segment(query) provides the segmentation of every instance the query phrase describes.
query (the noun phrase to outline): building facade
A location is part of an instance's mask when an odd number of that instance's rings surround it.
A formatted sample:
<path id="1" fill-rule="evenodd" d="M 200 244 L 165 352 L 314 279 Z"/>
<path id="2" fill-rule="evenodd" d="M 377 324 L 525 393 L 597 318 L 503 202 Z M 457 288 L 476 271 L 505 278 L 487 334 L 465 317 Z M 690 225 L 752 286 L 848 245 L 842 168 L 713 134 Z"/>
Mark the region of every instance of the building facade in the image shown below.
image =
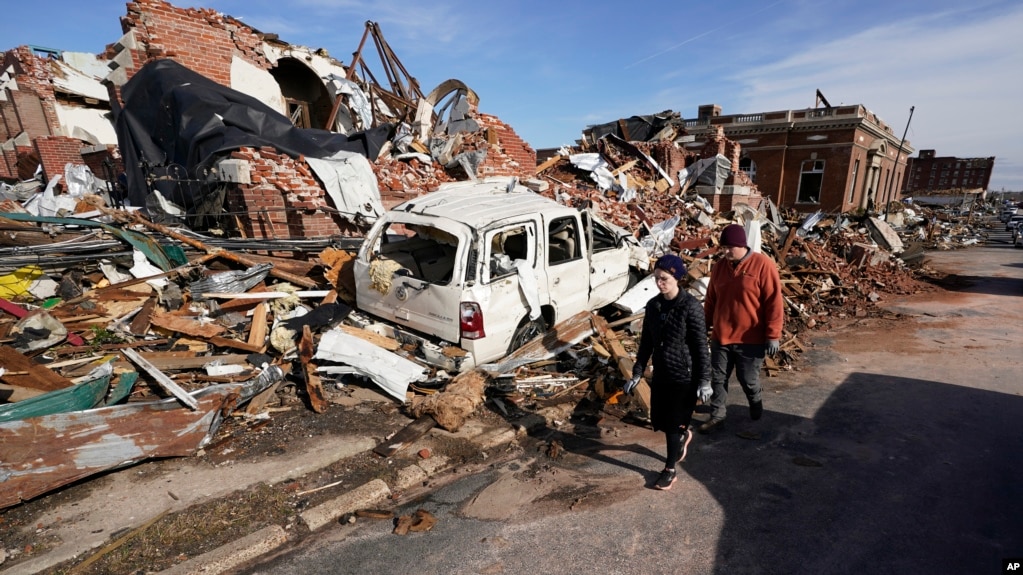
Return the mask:
<path id="1" fill-rule="evenodd" d="M 763 196 L 772 199 L 779 207 L 796 209 L 801 212 L 842 212 L 858 210 L 881 210 L 886 202 L 900 199 L 908 157 L 914 151 L 909 142 L 904 142 L 876 115 L 861 105 L 840 106 L 746 114 L 722 115 L 719 105 L 699 106 L 698 118 L 686 121 L 686 129 L 692 140 L 684 144 L 687 149 L 695 151 L 711 142 L 720 128 L 726 137 L 740 144 L 739 169 L 747 174 Z"/>
<path id="2" fill-rule="evenodd" d="M 918 158 L 908 158 L 908 177 L 902 190 L 904 194 L 956 190 L 987 189 L 993 169 L 995 157 L 978 158 L 936 157 L 935 150 L 920 150 Z"/>

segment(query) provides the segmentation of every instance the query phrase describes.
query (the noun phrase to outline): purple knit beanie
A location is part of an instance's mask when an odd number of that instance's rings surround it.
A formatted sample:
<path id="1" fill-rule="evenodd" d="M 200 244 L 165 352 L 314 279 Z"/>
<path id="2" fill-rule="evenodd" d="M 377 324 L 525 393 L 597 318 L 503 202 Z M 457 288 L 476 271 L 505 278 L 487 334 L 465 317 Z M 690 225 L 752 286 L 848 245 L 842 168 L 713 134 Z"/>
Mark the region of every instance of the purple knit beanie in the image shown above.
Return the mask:
<path id="1" fill-rule="evenodd" d="M 720 245 L 734 247 L 747 247 L 747 238 L 743 226 L 736 224 L 730 224 L 723 229 L 720 238 Z"/>
<path id="2" fill-rule="evenodd" d="M 679 256 L 672 254 L 666 254 L 657 259 L 653 269 L 660 269 L 669 273 L 677 280 L 681 280 L 687 273 L 687 269 L 683 261 Z"/>

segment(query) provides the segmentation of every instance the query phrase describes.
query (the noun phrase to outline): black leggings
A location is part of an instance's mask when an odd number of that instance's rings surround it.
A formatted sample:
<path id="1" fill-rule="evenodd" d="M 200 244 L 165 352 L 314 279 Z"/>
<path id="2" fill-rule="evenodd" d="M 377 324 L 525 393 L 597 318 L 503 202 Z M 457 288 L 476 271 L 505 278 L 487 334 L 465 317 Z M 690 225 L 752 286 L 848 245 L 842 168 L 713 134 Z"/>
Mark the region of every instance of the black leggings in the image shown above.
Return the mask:
<path id="1" fill-rule="evenodd" d="M 682 451 L 682 443 L 685 433 L 686 427 L 680 427 L 676 430 L 668 431 L 664 432 L 666 436 L 667 452 L 665 469 L 673 468 L 678 462 L 681 457 Z"/>

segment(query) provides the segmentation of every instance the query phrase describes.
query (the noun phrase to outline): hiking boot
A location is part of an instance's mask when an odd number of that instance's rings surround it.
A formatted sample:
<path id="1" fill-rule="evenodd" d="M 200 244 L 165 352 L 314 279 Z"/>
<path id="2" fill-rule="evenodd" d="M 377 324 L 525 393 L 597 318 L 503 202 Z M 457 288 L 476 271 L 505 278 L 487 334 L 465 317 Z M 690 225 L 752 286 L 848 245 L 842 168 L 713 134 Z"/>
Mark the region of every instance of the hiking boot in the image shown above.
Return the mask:
<path id="1" fill-rule="evenodd" d="M 681 454 L 676 464 L 685 461 L 687 456 L 688 446 L 692 439 L 693 435 L 692 430 L 687 428 L 683 432 L 682 445 Z"/>
<path id="2" fill-rule="evenodd" d="M 763 412 L 763 405 L 762 401 L 750 402 L 750 418 L 755 421 L 761 419 Z"/>
<path id="3" fill-rule="evenodd" d="M 659 490 L 670 490 L 677 478 L 677 473 L 674 468 L 669 470 L 667 469 L 663 470 L 654 485 L 655 488 Z"/>
<path id="4" fill-rule="evenodd" d="M 700 433 L 706 434 L 721 428 L 724 427 L 724 418 L 713 418 L 700 425 L 697 429 Z"/>

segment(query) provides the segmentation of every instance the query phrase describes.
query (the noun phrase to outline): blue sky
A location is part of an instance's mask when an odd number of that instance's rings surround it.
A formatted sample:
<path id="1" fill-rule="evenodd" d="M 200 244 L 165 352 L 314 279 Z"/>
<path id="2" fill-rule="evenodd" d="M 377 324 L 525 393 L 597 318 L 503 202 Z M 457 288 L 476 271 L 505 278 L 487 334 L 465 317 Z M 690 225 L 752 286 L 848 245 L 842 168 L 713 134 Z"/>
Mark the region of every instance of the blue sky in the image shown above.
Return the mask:
<path id="1" fill-rule="evenodd" d="M 177 0 L 175 6 L 213 8 L 291 43 L 325 49 L 347 65 L 359 43 L 367 20 L 376 21 L 394 52 L 426 92 L 449 77 L 464 81 L 480 95 L 480 110 L 500 117 L 536 148 L 572 145 L 586 125 L 671 109 L 691 119 L 701 104 L 720 104 L 725 115 L 814 107 L 817 88 L 834 104 L 862 104 L 880 116 L 900 138 L 915 105 L 907 139 L 915 149 L 935 149 L 938 156 L 996 157 L 991 189 L 1023 190 L 1023 3 L 1014 0 L 707 0 L 513 2 L 376 0 L 210 0 L 202 3 Z M 44 3 L 6 2 L 0 12 L 0 51 L 23 44 L 97 53 L 121 35 L 119 20 L 126 12 L 124 1 L 50 0 Z M 370 60 L 376 74 L 383 76 L 375 58 Z"/>

